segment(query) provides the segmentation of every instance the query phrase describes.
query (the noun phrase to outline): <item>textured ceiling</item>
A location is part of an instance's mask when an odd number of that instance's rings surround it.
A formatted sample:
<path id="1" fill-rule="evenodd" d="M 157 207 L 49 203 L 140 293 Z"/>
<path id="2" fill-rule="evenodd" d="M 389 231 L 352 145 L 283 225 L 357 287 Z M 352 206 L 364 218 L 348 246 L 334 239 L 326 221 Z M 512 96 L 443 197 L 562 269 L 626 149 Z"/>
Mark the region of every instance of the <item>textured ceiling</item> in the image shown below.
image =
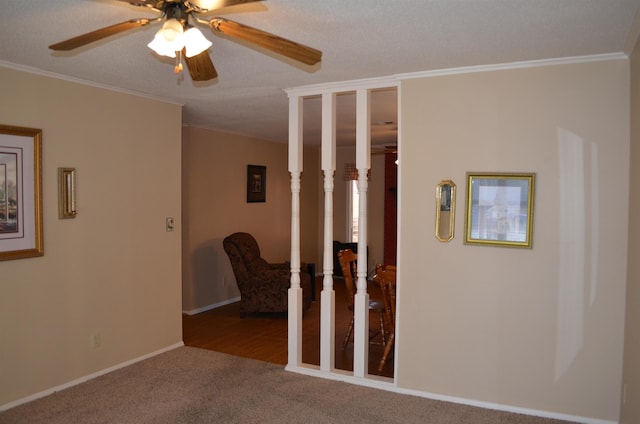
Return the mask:
<path id="1" fill-rule="evenodd" d="M 159 27 L 159 23 L 120 34 L 69 52 L 53 52 L 47 48 L 50 44 L 133 18 L 157 16 L 152 10 L 112 0 L 2 0 L 0 16 L 0 64 L 29 68 L 170 100 L 184 105 L 184 124 L 206 127 L 283 142 L 287 140 L 288 101 L 284 89 L 300 86 L 458 67 L 623 52 L 630 47 L 628 42 L 636 35 L 640 0 L 270 0 L 231 7 L 206 15 L 226 17 L 323 51 L 322 62 L 314 66 L 302 65 L 242 42 L 235 41 L 201 28 L 213 43 L 210 52 L 219 76 L 210 82 L 192 82 L 187 71 L 177 76 L 173 74 L 173 60 L 160 60 L 146 46 Z M 380 112 L 371 120 L 387 133 L 393 130 L 396 106 L 393 93 L 379 93 Z M 309 101 L 311 115 L 320 102 Z M 350 118 L 340 124 L 345 128 L 349 126 Z"/>

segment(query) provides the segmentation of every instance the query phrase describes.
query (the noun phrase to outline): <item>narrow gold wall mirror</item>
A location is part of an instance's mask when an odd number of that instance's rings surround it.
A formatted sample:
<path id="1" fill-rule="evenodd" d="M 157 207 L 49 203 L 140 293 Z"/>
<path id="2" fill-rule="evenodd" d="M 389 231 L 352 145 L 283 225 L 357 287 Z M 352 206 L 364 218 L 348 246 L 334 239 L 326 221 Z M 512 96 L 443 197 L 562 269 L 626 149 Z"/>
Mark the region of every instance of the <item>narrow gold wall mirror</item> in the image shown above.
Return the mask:
<path id="1" fill-rule="evenodd" d="M 438 240 L 442 242 L 449 242 L 454 236 L 455 207 L 456 185 L 450 180 L 443 180 L 437 185 L 436 192 L 436 214 L 435 235 Z"/>
<path id="2" fill-rule="evenodd" d="M 58 201 L 59 207 L 59 219 L 64 219 L 75 218 L 77 214 L 76 210 L 75 187 L 75 168 L 58 168 L 59 197 Z"/>

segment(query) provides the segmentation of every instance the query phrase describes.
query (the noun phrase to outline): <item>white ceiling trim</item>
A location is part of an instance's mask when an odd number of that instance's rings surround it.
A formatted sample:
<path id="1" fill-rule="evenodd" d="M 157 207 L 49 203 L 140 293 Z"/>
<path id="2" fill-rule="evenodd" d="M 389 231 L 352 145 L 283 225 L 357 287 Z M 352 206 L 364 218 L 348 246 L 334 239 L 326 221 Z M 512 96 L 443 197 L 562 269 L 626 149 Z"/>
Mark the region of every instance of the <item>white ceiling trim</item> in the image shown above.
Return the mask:
<path id="1" fill-rule="evenodd" d="M 115 92 L 131 95 L 152 100 L 180 106 L 184 106 L 184 103 L 163 97 L 143 93 L 114 86 L 95 82 L 61 74 L 43 70 L 41 69 L 13 63 L 0 60 L 0 67 L 11 69 L 28 73 L 41 76 L 65 81 L 93 87 Z"/>
<path id="2" fill-rule="evenodd" d="M 517 69 L 581 63 L 614 60 L 628 60 L 628 55 L 621 52 L 616 53 L 538 60 L 486 65 L 472 66 L 415 72 L 411 73 L 397 74 L 385 77 L 357 80 L 353 80 L 294 87 L 283 90 L 290 96 L 299 96 L 304 97 L 321 95 L 325 93 L 336 92 L 348 92 L 360 89 L 376 89 L 397 87 L 402 80 L 450 75 Z"/>
<path id="3" fill-rule="evenodd" d="M 571 64 L 613 60 L 628 60 L 628 56 L 623 53 L 612 53 L 608 54 L 582 56 L 561 58 L 516 62 L 501 64 L 484 65 L 444 69 L 402 74 L 398 74 L 393 77 L 401 80 L 451 75 L 482 72 L 528 68 Z"/>
<path id="4" fill-rule="evenodd" d="M 283 90 L 290 96 L 297 96 L 304 97 L 321 95 L 327 93 L 351 92 L 360 89 L 366 89 L 371 90 L 397 87 L 400 81 L 393 75 L 388 77 L 383 77 L 345 81 L 327 83 L 302 86 Z"/>

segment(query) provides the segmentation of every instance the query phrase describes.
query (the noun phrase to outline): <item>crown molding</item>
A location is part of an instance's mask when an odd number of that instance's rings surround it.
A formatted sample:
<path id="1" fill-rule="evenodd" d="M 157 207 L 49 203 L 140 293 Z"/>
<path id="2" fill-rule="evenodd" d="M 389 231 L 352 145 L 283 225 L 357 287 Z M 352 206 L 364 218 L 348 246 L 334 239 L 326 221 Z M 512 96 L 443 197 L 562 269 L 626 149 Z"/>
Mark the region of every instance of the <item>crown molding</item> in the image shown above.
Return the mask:
<path id="1" fill-rule="evenodd" d="M 290 96 L 311 96 L 334 92 L 348 91 L 352 91 L 360 89 L 381 89 L 397 87 L 400 81 L 394 76 L 387 76 L 389 77 L 384 77 L 364 79 L 336 82 L 326 83 L 296 87 L 283 90 Z"/>
<path id="2" fill-rule="evenodd" d="M 606 61 L 613 60 L 628 60 L 628 56 L 623 53 L 611 53 L 606 54 L 558 58 L 516 62 L 500 64 L 483 65 L 453 68 L 449 68 L 418 72 L 401 74 L 396 74 L 395 78 L 401 80 L 441 76 L 483 72 L 497 71 L 539 67 L 562 65 L 581 63 Z"/>
<path id="3" fill-rule="evenodd" d="M 615 60 L 628 60 L 628 55 L 621 52 L 616 53 L 537 60 L 473 66 L 440 69 L 408 73 L 397 74 L 385 77 L 345 81 L 295 87 L 283 90 L 290 96 L 314 96 L 329 92 L 336 92 L 353 91 L 359 89 L 379 89 L 397 87 L 402 80 L 471 73 L 539 67 L 582 63 Z"/>
<path id="4" fill-rule="evenodd" d="M 119 93 L 131 95 L 148 99 L 181 106 L 185 104 L 174 100 L 126 89 L 111 85 L 98 83 L 91 81 L 43 70 L 41 69 L 13 63 L 0 60 L 0 67 L 6 68 L 45 77 L 56 79 L 97 88 Z"/>

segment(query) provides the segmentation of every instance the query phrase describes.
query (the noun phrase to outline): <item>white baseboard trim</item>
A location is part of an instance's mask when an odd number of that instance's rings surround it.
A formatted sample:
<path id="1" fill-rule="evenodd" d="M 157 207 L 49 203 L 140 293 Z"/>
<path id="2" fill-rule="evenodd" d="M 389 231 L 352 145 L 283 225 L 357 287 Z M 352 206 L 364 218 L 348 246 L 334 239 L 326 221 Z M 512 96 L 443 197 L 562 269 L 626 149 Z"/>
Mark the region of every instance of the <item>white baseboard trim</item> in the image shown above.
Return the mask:
<path id="1" fill-rule="evenodd" d="M 618 424 L 618 421 L 606 420 L 572 415 L 540 410 L 519 407 L 450 396 L 410 389 L 400 388 L 390 379 L 373 376 L 366 378 L 362 378 L 354 377 L 351 372 L 342 372 L 338 369 L 333 372 L 326 372 L 322 371 L 316 366 L 291 366 L 287 365 L 284 370 L 311 376 L 344 382 L 393 392 L 436 400 L 472 406 L 488 409 L 533 416 L 567 421 L 585 424 Z"/>
<path id="2" fill-rule="evenodd" d="M 88 375 L 34 394 L 8 403 L 0 406 L 0 412 L 7 410 L 12 408 L 52 394 L 77 385 L 106 374 L 152 357 L 180 347 L 184 347 L 184 342 L 179 342 L 164 348 L 136 358 L 96 372 Z"/>
<path id="3" fill-rule="evenodd" d="M 210 310 L 214 309 L 233 303 L 240 301 L 241 297 L 236 297 L 227 300 L 195 309 L 191 310 L 183 311 L 183 314 L 189 315 L 193 315 Z"/>

